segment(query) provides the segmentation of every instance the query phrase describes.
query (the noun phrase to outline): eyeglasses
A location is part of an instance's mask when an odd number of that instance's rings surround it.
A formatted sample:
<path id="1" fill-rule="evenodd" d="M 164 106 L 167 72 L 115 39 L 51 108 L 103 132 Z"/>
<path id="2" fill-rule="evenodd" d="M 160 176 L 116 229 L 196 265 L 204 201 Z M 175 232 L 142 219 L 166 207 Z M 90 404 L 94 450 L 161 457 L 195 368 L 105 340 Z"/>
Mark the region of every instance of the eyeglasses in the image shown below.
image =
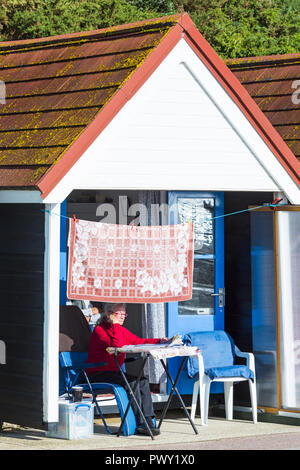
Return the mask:
<path id="1" fill-rule="evenodd" d="M 126 312 L 122 311 L 116 311 L 113 313 L 120 316 L 124 316 L 125 318 L 129 316 L 128 315 Z"/>

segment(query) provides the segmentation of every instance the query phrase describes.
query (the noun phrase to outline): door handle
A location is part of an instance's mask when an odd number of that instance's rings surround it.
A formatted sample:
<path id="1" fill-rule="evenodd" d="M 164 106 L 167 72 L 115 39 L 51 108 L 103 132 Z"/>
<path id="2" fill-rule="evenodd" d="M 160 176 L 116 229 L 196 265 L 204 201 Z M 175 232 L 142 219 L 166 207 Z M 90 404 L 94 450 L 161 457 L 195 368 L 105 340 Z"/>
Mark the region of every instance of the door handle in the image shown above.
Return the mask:
<path id="1" fill-rule="evenodd" d="M 211 296 L 217 296 L 219 297 L 218 302 L 219 307 L 224 307 L 225 303 L 225 288 L 219 288 L 218 291 L 218 293 L 212 293 Z"/>

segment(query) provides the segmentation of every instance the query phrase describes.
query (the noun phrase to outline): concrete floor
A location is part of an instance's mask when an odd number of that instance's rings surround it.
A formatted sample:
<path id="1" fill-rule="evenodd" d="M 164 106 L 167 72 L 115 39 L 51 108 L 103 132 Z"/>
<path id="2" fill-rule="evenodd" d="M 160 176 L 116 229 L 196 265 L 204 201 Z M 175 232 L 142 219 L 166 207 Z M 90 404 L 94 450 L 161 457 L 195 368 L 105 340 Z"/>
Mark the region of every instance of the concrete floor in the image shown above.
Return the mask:
<path id="1" fill-rule="evenodd" d="M 236 419 L 227 422 L 223 417 L 215 417 L 208 419 L 208 426 L 200 426 L 200 418 L 196 416 L 196 426 L 199 433 L 196 435 L 182 410 L 170 410 L 161 426 L 161 435 L 156 436 L 154 440 L 147 436 L 139 436 L 135 435 L 127 437 L 111 435 L 106 432 L 101 420 L 96 418 L 94 422 L 94 436 L 88 439 L 78 440 L 66 440 L 47 437 L 44 431 L 12 425 L 5 423 L 0 438 L 0 450 L 100 450 L 107 451 L 110 455 L 116 451 L 126 451 L 187 450 L 191 451 L 212 449 L 217 450 L 225 449 L 230 450 L 263 450 L 274 449 L 279 450 L 300 449 L 300 420 L 289 424 L 260 421 L 254 425 L 250 419 Z M 117 430 L 120 422 L 119 417 L 109 416 L 108 421 L 113 430 Z"/>

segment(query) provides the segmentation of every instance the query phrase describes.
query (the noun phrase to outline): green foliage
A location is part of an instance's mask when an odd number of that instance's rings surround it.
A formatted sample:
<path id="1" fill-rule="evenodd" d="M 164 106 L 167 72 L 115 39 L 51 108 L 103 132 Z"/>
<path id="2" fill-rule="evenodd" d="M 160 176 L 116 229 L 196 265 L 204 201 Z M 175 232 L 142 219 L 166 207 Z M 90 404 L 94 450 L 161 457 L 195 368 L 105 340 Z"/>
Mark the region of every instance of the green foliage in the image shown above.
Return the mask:
<path id="1" fill-rule="evenodd" d="M 175 3 L 171 0 L 127 0 L 129 4 L 135 5 L 137 8 L 145 10 L 156 11 L 164 15 L 174 14 L 177 12 Z"/>
<path id="2" fill-rule="evenodd" d="M 123 24 L 159 16 L 159 12 L 140 9 L 134 5 L 129 4 L 126 0 L 34 0 L 29 1 L 23 0 L 0 0 L 0 31 L 2 40 L 24 39 L 49 36 L 96 29 Z"/>
<path id="3" fill-rule="evenodd" d="M 224 58 L 228 58 L 290 53 L 300 51 L 300 0 L 0 0 L 0 39 L 7 40 L 40 37 L 102 28 L 185 11 L 190 14 L 197 27 L 216 52 Z"/>
<path id="4" fill-rule="evenodd" d="M 198 29 L 221 57 L 228 58 L 280 54 L 296 52 L 300 52 L 300 17 L 299 0 L 182 0 L 177 0 L 177 9 L 181 8 L 189 12 Z"/>
<path id="5" fill-rule="evenodd" d="M 224 58 L 229 58 L 266 55 L 300 52 L 300 0 L 170 0 L 126 0 L 140 8 L 151 9 L 155 3 L 160 12 L 167 14 L 183 11 L 189 13 L 200 32 L 220 56 Z"/>

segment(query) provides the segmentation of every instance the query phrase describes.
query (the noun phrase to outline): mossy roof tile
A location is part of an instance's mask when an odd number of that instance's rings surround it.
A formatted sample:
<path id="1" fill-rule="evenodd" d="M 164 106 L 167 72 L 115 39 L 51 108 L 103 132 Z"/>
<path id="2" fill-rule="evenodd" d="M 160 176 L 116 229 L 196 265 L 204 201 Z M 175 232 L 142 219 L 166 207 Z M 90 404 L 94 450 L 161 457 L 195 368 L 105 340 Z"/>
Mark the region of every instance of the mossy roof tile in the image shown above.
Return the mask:
<path id="1" fill-rule="evenodd" d="M 77 138 L 87 126 L 148 56 L 175 24 L 180 15 L 173 16 L 89 32 L 77 33 L 55 37 L 0 43 L 0 79 L 5 83 L 6 95 L 6 103 L 0 105 L 0 186 L 33 186 L 59 159 L 65 151 Z"/>

